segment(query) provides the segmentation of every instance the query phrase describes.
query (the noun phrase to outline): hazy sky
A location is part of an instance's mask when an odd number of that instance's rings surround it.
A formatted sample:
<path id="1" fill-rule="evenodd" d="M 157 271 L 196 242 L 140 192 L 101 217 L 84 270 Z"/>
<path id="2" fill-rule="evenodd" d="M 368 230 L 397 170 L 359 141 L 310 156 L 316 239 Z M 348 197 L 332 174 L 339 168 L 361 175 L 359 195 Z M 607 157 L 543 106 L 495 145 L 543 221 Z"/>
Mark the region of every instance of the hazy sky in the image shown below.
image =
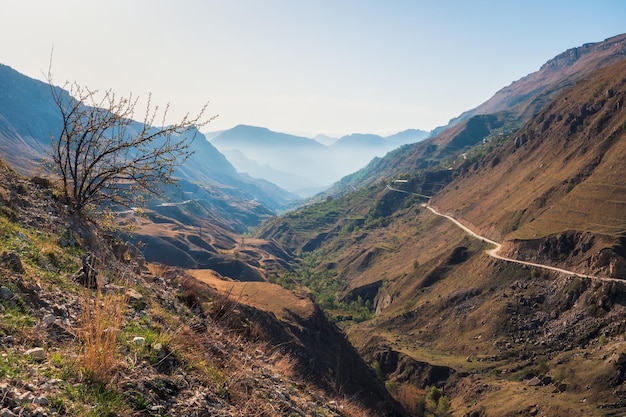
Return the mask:
<path id="1" fill-rule="evenodd" d="M 150 91 L 157 103 L 171 102 L 171 117 L 197 111 L 209 100 L 209 113 L 220 116 L 203 131 L 224 130 L 241 123 L 266 127 L 276 131 L 313 135 L 322 133 L 336 136 L 353 132 L 388 134 L 411 128 L 431 129 L 490 98 L 497 90 L 538 69 L 547 60 L 569 48 L 626 32 L 626 1 L 622 0 L 492 0 L 405 0 L 168 0 L 38 0 L 0 0 L 0 62 L 34 78 L 43 79 L 54 46 L 53 71 L 57 85 L 69 79 L 96 89 L 113 89 L 116 93 L 146 96 Z"/>

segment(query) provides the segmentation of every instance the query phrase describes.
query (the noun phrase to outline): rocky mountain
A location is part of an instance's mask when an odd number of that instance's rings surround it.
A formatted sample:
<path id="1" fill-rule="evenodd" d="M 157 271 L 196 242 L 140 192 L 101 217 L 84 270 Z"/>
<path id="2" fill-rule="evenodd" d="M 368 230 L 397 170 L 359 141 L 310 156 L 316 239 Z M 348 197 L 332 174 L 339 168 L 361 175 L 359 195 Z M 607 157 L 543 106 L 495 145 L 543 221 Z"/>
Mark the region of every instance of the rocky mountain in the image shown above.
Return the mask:
<path id="1" fill-rule="evenodd" d="M 588 43 L 581 46 L 569 49 L 545 63 L 538 71 L 527 76 L 498 91 L 494 96 L 484 103 L 452 120 L 451 124 L 466 120 L 476 115 L 497 113 L 505 110 L 519 114 L 533 115 L 548 101 L 552 99 L 562 89 L 579 80 L 592 71 L 622 60 L 626 58 L 626 34 L 612 37 L 600 42 Z"/>
<path id="2" fill-rule="evenodd" d="M 393 394 L 412 412 L 420 416 L 425 406 L 405 401 L 409 393 L 428 391 L 433 386 L 443 386 L 454 415 L 471 416 L 535 415 L 558 416 L 585 415 L 620 415 L 626 412 L 625 345 L 626 235 L 626 204 L 623 180 L 626 170 L 626 113 L 623 106 L 626 93 L 626 56 L 616 51 L 623 35 L 597 45 L 583 47 L 578 59 L 555 59 L 562 64 L 562 79 L 553 71 L 551 83 L 529 101 L 512 100 L 513 108 L 491 114 L 475 114 L 419 144 L 401 147 L 344 180 L 344 187 L 322 201 L 268 222 L 259 230 L 259 237 L 276 240 L 311 263 L 310 275 L 297 278 L 346 330 L 353 344 L 393 389 Z M 568 66 L 578 62 L 599 63 L 588 66 L 573 80 Z M 515 106 L 534 109 L 520 119 Z M 346 312 L 346 306 L 362 306 L 358 313 Z M 495 257 L 492 242 L 502 245 Z M 471 236 L 459 223 L 477 234 Z"/>
<path id="3" fill-rule="evenodd" d="M 351 134 L 335 140 L 326 140 L 327 145 L 308 138 L 271 131 L 265 128 L 241 125 L 216 135 L 211 141 L 229 160 L 239 171 L 274 182 L 284 188 L 303 197 L 308 197 L 321 191 L 342 177 L 361 168 L 376 156 L 381 156 L 403 144 L 417 142 L 427 137 L 429 132 L 411 129 L 386 138 L 370 134 Z"/>
<path id="4" fill-rule="evenodd" d="M 409 146 L 404 146 L 391 152 L 387 157 L 374 160 L 362 170 L 345 177 L 331 188 L 329 193 L 335 195 L 353 187 L 365 186 L 375 182 L 382 178 L 390 178 L 416 168 L 425 168 L 430 165 L 436 166 L 451 155 L 462 153 L 479 143 L 498 139 L 518 130 L 532 117 L 555 98 L 563 89 L 584 78 L 596 70 L 626 58 L 626 35 L 619 35 L 600 42 L 586 44 L 560 54 L 545 64 L 537 71 L 512 83 L 499 91 L 489 100 L 451 120 L 448 125 L 434 129 L 429 139 Z"/>

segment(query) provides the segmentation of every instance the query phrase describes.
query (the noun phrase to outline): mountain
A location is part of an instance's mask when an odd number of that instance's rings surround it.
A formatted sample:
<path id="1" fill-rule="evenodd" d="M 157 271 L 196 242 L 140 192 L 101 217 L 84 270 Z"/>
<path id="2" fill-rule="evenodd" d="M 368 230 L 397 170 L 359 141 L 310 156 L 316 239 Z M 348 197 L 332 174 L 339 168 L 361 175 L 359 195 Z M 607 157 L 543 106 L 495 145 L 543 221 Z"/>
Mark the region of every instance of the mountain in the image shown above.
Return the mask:
<path id="1" fill-rule="evenodd" d="M 251 175 L 255 172 L 259 173 L 258 166 L 266 167 L 274 172 L 280 172 L 297 177 L 305 178 L 306 182 L 293 184 L 293 180 L 286 178 L 282 179 L 276 176 L 267 176 L 263 178 L 276 180 L 278 185 L 291 192 L 299 192 L 307 188 L 319 188 L 331 183 L 340 171 L 340 167 L 334 166 L 327 161 L 327 147 L 313 140 L 308 138 L 271 131 L 265 128 L 244 125 L 240 125 L 222 133 L 212 140 L 212 144 L 223 153 L 232 155 L 236 151 L 236 157 L 231 160 L 239 171 L 247 173 Z"/>
<path id="2" fill-rule="evenodd" d="M 137 415 L 328 415 L 409 417 L 340 330 L 304 292 L 293 292 L 268 281 L 279 271 L 293 271 L 299 263 L 294 254 L 276 242 L 243 235 L 293 197 L 269 182 L 240 174 L 199 132 L 186 132 L 195 136 L 192 156 L 175 172 L 180 178 L 180 186 L 165 188 L 168 201 L 152 200 L 145 209 L 118 211 L 110 227 L 103 228 L 68 212 L 52 179 L 40 177 L 26 178 L 0 162 L 0 217 L 4 228 L 0 243 L 0 271 L 4 278 L 0 290 L 0 342 L 3 358 L 0 373 L 0 408 L 3 415 Z M 50 142 L 49 132 L 60 126 L 54 106 L 50 107 L 49 87 L 3 66 L 1 105 L 0 145 L 21 172 L 35 171 Z"/>
<path id="3" fill-rule="evenodd" d="M 231 416 L 320 415 L 409 417 L 342 333 L 306 295 L 298 295 L 276 285 L 250 279 L 245 283 L 234 278 L 249 278 L 274 262 L 289 262 L 289 256 L 275 243 L 249 238 L 228 263 L 227 253 L 237 246 L 238 240 L 230 241 L 217 234 L 196 202 L 164 205 L 143 217 L 130 212 L 119 214 L 139 223 L 137 230 L 156 229 L 186 212 L 185 224 L 177 221 L 170 235 L 172 244 L 164 246 L 158 263 L 147 263 L 136 246 L 126 240 L 114 239 L 92 224 L 70 215 L 53 186 L 41 178 L 26 178 L 0 162 L 0 217 L 4 229 L 0 241 L 2 284 L 0 288 L 0 349 L 2 353 L 0 376 L 0 407 L 2 416 L 33 415 L 111 416 L 150 415 L 192 416 L 209 415 Z M 185 239 L 192 245 L 186 256 L 197 256 L 199 247 L 212 254 L 215 269 L 183 269 L 160 263 L 164 258 L 178 256 L 176 244 Z M 242 262 L 259 256 L 258 266 Z M 149 237 L 160 238 L 160 232 Z"/>
<path id="4" fill-rule="evenodd" d="M 385 146 L 385 140 L 381 136 L 372 134 L 350 134 L 342 137 L 331 146 L 337 149 L 343 148 L 344 149 L 348 148 L 357 149 L 361 148 L 364 149 L 373 148 L 377 148 Z"/>
<path id="5" fill-rule="evenodd" d="M 566 265 L 584 273 L 592 273 L 610 277 L 626 277 L 626 203 L 622 198 L 625 188 L 621 183 L 626 161 L 626 112 L 622 111 L 626 95 L 626 59 L 617 63 L 592 73 L 573 88 L 565 90 L 520 130 L 480 162 L 485 165 L 476 170 L 468 161 L 463 161 L 458 169 L 459 175 L 440 193 L 433 198 L 433 204 L 464 219 L 489 236 L 506 243 L 506 253 L 524 254 L 526 258 L 541 259 L 558 256 L 553 262 Z M 575 250 L 582 245 L 586 250 Z"/>
<path id="6" fill-rule="evenodd" d="M 626 412 L 625 343 L 622 336 L 626 325 L 626 204 L 623 178 L 626 173 L 626 54 L 614 52 L 624 35 L 583 49 L 587 53 L 578 59 L 557 59 L 563 72 L 553 72 L 549 84 L 542 78 L 541 92 L 531 97 L 522 94 L 491 114 L 474 114 L 418 144 L 404 146 L 372 161 L 366 168 L 344 179 L 324 201 L 267 221 L 258 231 L 258 237 L 278 241 L 312 265 L 306 273 L 295 277 L 297 283 L 308 286 L 330 316 L 339 321 L 353 343 L 411 413 L 423 413 L 422 407 L 401 398 L 434 385 L 443 387 L 454 415 L 479 416 L 528 415 L 621 415 Z M 570 66 L 582 65 L 582 61 L 595 64 L 579 68 L 574 80 Z M 491 240 L 502 245 L 495 257 Z"/>
<path id="7" fill-rule="evenodd" d="M 448 126 L 453 125 L 477 115 L 498 113 L 505 110 L 526 118 L 533 115 L 562 89 L 570 85 L 592 71 L 622 60 L 626 54 L 626 33 L 597 42 L 585 44 L 579 47 L 569 49 L 545 63 L 539 70 L 501 89 L 491 98 L 477 107 L 462 114 L 458 117 L 451 120 Z"/>
<path id="8" fill-rule="evenodd" d="M 241 151 L 236 149 L 228 151 L 223 151 L 223 153 L 233 165 L 252 177 L 257 178 L 262 178 L 274 184 L 280 184 L 285 189 L 290 189 L 295 195 L 305 196 L 318 193 L 323 191 L 325 187 L 318 183 L 306 177 L 278 170 L 267 164 L 262 165 L 256 161 L 247 158 Z"/>
<path id="9" fill-rule="evenodd" d="M 0 149 L 5 160 L 9 162 L 23 172 L 31 171 L 34 167 L 33 162 L 43 158 L 50 142 L 50 132 L 60 132 L 61 122 L 50 92 L 50 86 L 45 83 L 39 82 L 20 74 L 8 66 L 0 64 Z"/>
<path id="10" fill-rule="evenodd" d="M 40 161 L 45 157 L 50 145 L 50 135 L 57 135 L 61 128 L 61 120 L 56 106 L 52 99 L 50 85 L 25 76 L 5 65 L 0 65 L 0 150 L 5 160 L 20 172 L 29 174 L 40 170 Z M 184 164 L 176 169 L 176 175 L 185 183 L 201 183 L 205 189 L 203 196 L 207 201 L 218 199 L 229 201 L 228 208 L 222 213 L 223 217 L 234 219 L 239 211 L 247 211 L 240 202 L 244 201 L 257 200 L 266 207 L 267 215 L 293 202 L 297 197 L 274 185 L 262 180 L 240 175 L 225 158 L 205 138 L 202 134 L 196 131 L 187 133 L 196 136 L 190 149 L 193 153 Z M 254 224 L 258 224 L 262 217 L 245 215 Z M 238 227 L 243 230 L 251 224 L 240 224 Z"/>
<path id="11" fill-rule="evenodd" d="M 386 138 L 370 134 L 354 134 L 331 140 L 325 140 L 330 145 L 324 145 L 313 139 L 276 132 L 260 127 L 239 125 L 212 138 L 212 144 L 228 157 L 230 161 L 239 171 L 274 182 L 285 189 L 302 197 L 308 197 L 317 193 L 342 177 L 361 168 L 373 158 L 382 155 L 404 143 L 413 143 L 428 136 L 427 132 L 411 129 Z"/>
<path id="12" fill-rule="evenodd" d="M 354 187 L 366 186 L 384 178 L 391 178 L 417 168 L 421 169 L 431 166 L 435 166 L 453 154 L 460 154 L 482 142 L 495 141 L 518 130 L 564 89 L 579 80 L 583 79 L 596 70 L 626 58 L 626 33 L 595 43 L 590 43 L 569 50 L 548 61 L 537 71 L 524 77 L 499 91 L 489 100 L 451 120 L 448 125 L 434 129 L 428 139 L 394 150 L 384 158 L 374 160 L 360 171 L 347 176 L 337 183 L 329 190 L 329 194 L 336 195 Z"/>
<path id="13" fill-rule="evenodd" d="M 385 141 L 390 144 L 394 144 L 394 147 L 398 147 L 402 145 L 416 143 L 421 141 L 429 137 L 431 133 L 423 130 L 417 129 L 407 129 L 407 130 L 385 137 Z"/>
<path id="14" fill-rule="evenodd" d="M 318 142 L 324 145 L 329 146 L 336 142 L 339 139 L 335 137 L 326 136 L 328 135 L 318 134 L 320 135 L 316 135 L 313 139 Z"/>

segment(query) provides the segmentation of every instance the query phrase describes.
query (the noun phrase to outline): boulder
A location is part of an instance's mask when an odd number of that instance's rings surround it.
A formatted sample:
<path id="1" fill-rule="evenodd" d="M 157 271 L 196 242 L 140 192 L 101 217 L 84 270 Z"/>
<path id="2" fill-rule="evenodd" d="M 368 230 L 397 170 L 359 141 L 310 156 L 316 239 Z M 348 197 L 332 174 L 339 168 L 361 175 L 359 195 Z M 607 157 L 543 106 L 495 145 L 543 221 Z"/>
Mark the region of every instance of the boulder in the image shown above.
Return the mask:
<path id="1" fill-rule="evenodd" d="M 6 252 L 6 251 L 2 253 L 1 258 L 3 264 L 11 269 L 15 272 L 19 273 L 23 273 L 24 269 L 18 254 L 15 252 Z"/>

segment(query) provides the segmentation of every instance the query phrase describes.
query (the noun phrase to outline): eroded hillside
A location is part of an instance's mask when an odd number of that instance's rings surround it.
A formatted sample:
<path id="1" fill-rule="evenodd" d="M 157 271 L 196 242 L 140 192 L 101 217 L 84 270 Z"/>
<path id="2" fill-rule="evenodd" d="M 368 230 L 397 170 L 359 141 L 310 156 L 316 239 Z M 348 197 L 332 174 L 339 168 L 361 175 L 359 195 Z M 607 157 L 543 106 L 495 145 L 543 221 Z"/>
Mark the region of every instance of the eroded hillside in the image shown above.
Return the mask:
<path id="1" fill-rule="evenodd" d="M 444 158 L 430 158 L 425 148 L 439 139 L 399 150 L 376 162 L 378 167 L 388 166 L 394 176 L 367 182 L 371 185 L 274 220 L 260 230 L 261 237 L 277 239 L 304 257 L 315 256 L 317 274 L 337 280 L 335 305 L 321 297 L 329 312 L 336 312 L 339 301 L 357 300 L 372 309 L 373 318 L 336 315 L 352 341 L 405 406 L 419 415 L 424 405 L 414 403 L 415 393 L 439 385 L 451 400 L 453 415 L 471 416 L 540 415 L 552 416 L 595 415 L 620 415 L 626 411 L 625 378 L 626 284 L 621 281 L 626 226 L 623 178 L 625 173 L 626 123 L 623 106 L 626 66 L 622 61 L 591 74 L 563 92 L 517 132 L 481 132 L 466 149 L 450 153 Z M 492 246 L 483 239 L 472 237 L 452 222 L 423 207 L 426 202 L 451 215 L 476 232 L 504 244 L 502 253 L 512 257 L 582 272 L 585 277 L 495 259 L 484 252 Z M 453 139 L 469 127 L 467 122 L 447 133 Z"/>
<path id="2" fill-rule="evenodd" d="M 480 163 L 469 164 L 462 161 L 458 177 L 444 190 L 433 198 L 432 204 L 452 213 L 498 241 L 505 240 L 505 253 L 531 260 L 538 260 L 572 267 L 581 272 L 611 277 L 626 278 L 626 190 L 623 179 L 626 156 L 626 112 L 623 107 L 626 96 L 626 62 L 621 62 L 597 72 L 559 96 L 539 114 Z"/>
<path id="3" fill-rule="evenodd" d="M 2 164 L 0 175 L 0 276 L 0 413 L 4 416 L 111 416 L 115 415 L 170 416 L 292 416 L 325 415 L 329 416 L 406 415 L 340 332 L 308 299 L 264 283 L 249 287 L 212 271 L 212 280 L 194 278 L 184 270 L 159 264 L 148 264 L 133 245 L 116 240 L 76 218 L 68 216 L 51 182 L 41 178 L 26 179 Z M 246 296 L 246 291 L 263 291 L 282 301 L 277 311 Z M 190 238 L 200 246 L 212 247 Z"/>

